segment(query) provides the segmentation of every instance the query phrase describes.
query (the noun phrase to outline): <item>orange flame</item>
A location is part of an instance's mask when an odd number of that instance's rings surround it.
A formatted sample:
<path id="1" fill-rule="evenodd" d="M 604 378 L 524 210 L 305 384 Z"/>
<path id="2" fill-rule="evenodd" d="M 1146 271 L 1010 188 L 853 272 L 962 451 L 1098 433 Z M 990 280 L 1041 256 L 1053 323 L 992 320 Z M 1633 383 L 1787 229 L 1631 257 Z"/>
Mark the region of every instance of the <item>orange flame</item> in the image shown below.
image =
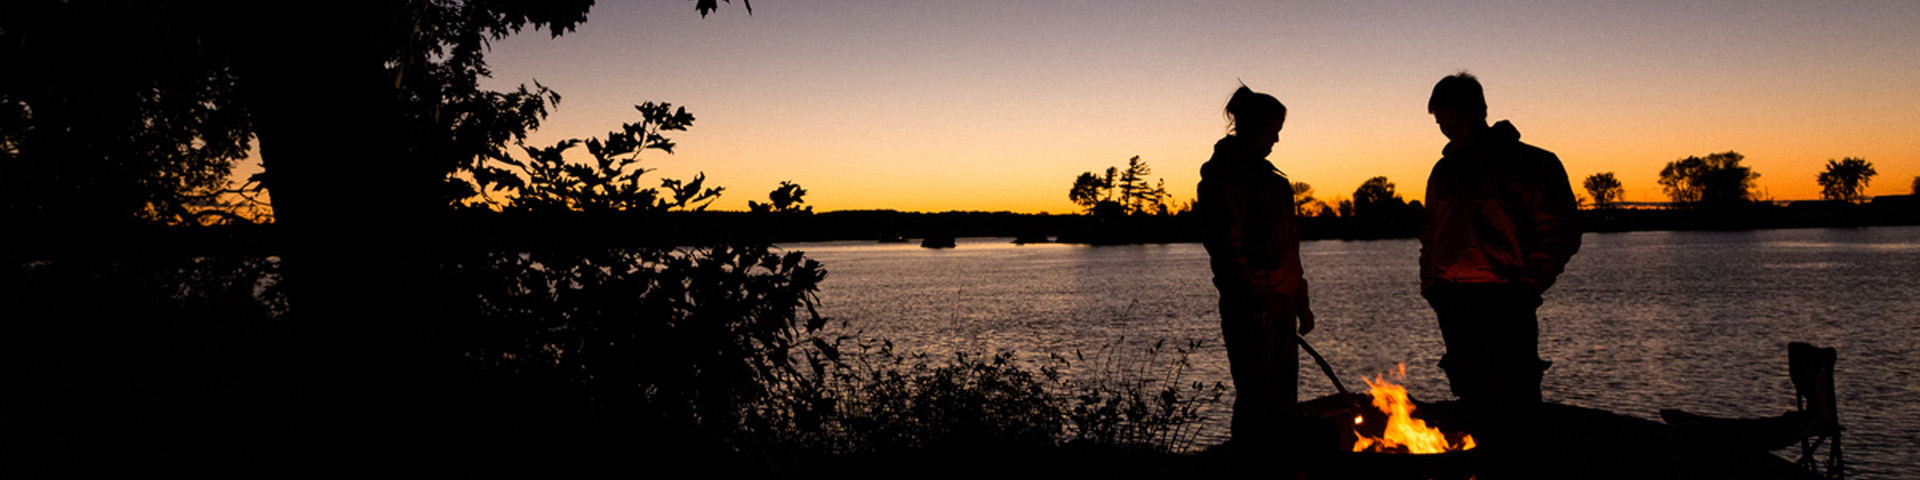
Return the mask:
<path id="1" fill-rule="evenodd" d="M 1471 435 L 1463 435 L 1458 443 L 1449 442 L 1445 434 L 1437 429 L 1429 427 L 1423 419 L 1412 417 L 1415 407 L 1402 386 L 1387 381 L 1383 373 L 1370 380 L 1363 379 L 1369 386 L 1373 406 L 1387 414 L 1387 423 L 1380 437 L 1358 436 L 1353 448 L 1353 452 L 1372 452 L 1429 454 L 1471 449 L 1477 446 Z M 1405 364 L 1401 363 L 1396 378 L 1405 379 Z M 1356 416 L 1354 424 L 1363 424 L 1363 417 Z"/>

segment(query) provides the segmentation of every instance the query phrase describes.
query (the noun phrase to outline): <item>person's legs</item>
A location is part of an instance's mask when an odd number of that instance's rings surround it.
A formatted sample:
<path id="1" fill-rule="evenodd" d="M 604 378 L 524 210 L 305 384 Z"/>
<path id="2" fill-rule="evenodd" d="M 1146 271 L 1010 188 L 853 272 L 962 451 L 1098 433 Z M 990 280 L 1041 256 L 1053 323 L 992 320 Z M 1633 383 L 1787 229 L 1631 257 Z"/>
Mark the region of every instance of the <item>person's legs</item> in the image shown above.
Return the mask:
<path id="1" fill-rule="evenodd" d="M 1539 299 L 1501 284 L 1456 284 L 1436 286 L 1429 296 L 1429 303 L 1435 310 L 1447 350 L 1439 366 L 1447 373 L 1453 393 L 1463 401 L 1539 402 L 1541 374 L 1545 365 L 1538 356 L 1538 323 L 1535 311 Z"/>
<path id="2" fill-rule="evenodd" d="M 1452 391 L 1470 413 L 1473 429 L 1470 433 L 1501 460 L 1492 462 L 1500 471 L 1490 471 L 1488 477 L 1506 477 L 1526 471 L 1526 442 L 1518 440 L 1524 427 L 1534 421 L 1539 410 L 1542 374 L 1547 364 L 1538 357 L 1537 297 L 1500 284 L 1439 285 L 1428 297 L 1435 310 L 1447 349 L 1440 366 L 1447 374 Z"/>
<path id="3" fill-rule="evenodd" d="M 1231 426 L 1233 441 L 1254 459 L 1263 462 L 1284 461 L 1282 447 L 1286 443 L 1297 397 L 1298 357 L 1292 317 L 1278 315 L 1277 321 L 1261 321 L 1254 318 L 1260 306 L 1250 299 L 1224 295 L 1221 300 L 1222 329 L 1236 395 Z"/>

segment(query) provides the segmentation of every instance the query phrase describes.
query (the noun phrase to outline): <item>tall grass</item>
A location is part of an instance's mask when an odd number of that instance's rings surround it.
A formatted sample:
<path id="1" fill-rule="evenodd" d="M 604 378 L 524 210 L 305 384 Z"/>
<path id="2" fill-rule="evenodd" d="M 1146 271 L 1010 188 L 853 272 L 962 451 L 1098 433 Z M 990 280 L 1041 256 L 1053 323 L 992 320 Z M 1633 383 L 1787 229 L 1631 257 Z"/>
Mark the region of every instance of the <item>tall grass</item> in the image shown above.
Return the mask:
<path id="1" fill-rule="evenodd" d="M 1151 346 L 1140 350 L 1128 349 L 1123 337 L 1096 350 L 1091 361 L 1079 350 L 1074 351 L 1075 359 L 1092 368 L 1077 384 L 1069 385 L 1072 407 L 1069 413 L 1075 441 L 1164 452 L 1186 452 L 1196 449 L 1198 435 L 1210 418 L 1204 414 L 1218 404 L 1226 391 L 1225 384 L 1186 380 L 1185 375 L 1191 367 L 1191 355 L 1202 347 L 1202 343 L 1196 339 L 1169 349 L 1165 339 L 1156 340 Z"/>
<path id="2" fill-rule="evenodd" d="M 1186 380 L 1191 355 L 1202 346 L 1197 340 L 1170 347 L 1163 339 L 1148 345 L 1128 345 L 1123 338 L 1094 350 L 1027 360 L 1012 351 L 961 353 L 938 358 L 922 353 L 900 353 L 890 340 L 844 337 L 814 340 L 803 354 L 807 368 L 775 382 L 766 401 L 751 407 L 756 423 L 740 432 L 760 444 L 770 441 L 828 454 L 886 453 L 921 449 L 962 451 L 1040 449 L 1069 445 L 1170 453 L 1197 451 L 1198 435 L 1225 393 L 1226 386 Z"/>

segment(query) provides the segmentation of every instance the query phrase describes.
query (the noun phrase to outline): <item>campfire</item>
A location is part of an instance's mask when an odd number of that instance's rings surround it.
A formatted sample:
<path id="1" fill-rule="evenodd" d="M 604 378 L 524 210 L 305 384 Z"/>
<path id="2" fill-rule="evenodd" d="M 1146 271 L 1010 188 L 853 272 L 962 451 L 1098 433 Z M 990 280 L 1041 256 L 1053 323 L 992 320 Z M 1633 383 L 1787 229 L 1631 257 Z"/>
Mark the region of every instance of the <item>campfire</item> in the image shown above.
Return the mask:
<path id="1" fill-rule="evenodd" d="M 1448 433 L 1428 426 L 1425 420 L 1415 417 L 1415 406 L 1409 397 L 1405 388 L 1386 379 L 1385 373 L 1365 381 L 1370 388 L 1371 404 L 1379 412 L 1365 411 L 1353 418 L 1356 439 L 1352 448 L 1352 452 L 1369 452 L 1411 454 L 1433 454 L 1474 449 L 1476 445 L 1471 436 L 1460 432 Z M 1394 378 L 1405 380 L 1405 363 L 1401 363 Z"/>

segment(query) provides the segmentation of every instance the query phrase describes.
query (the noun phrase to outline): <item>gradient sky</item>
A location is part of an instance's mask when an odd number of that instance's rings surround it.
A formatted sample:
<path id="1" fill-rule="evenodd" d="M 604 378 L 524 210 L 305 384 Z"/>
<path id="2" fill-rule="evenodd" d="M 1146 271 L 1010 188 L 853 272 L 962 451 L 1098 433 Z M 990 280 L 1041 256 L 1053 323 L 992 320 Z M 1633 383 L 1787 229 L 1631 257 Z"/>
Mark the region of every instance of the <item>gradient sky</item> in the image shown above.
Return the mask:
<path id="1" fill-rule="evenodd" d="M 1429 170 L 1445 141 L 1423 108 L 1433 82 L 1466 69 L 1486 85 L 1491 119 L 1513 120 L 1526 141 L 1559 154 L 1578 193 L 1585 175 L 1612 171 L 1624 182 L 1628 201 L 1662 201 L 1656 174 L 1669 160 L 1730 150 L 1745 154 L 1765 196 L 1784 200 L 1818 198 L 1815 177 L 1829 158 L 1864 157 L 1879 170 L 1868 194 L 1904 194 L 1920 171 L 1920 1 L 1345 1 L 1341 2 L 949 0 L 888 2 L 761 0 L 750 17 L 736 1 L 703 20 L 683 1 L 602 1 L 578 31 L 556 39 L 534 32 L 496 42 L 490 55 L 496 89 L 539 80 L 565 97 L 533 142 L 599 135 L 637 117 L 630 105 L 655 100 L 684 106 L 699 119 L 677 136 L 677 154 L 642 157 L 657 177 L 686 178 L 699 171 L 729 190 L 714 208 L 740 210 L 786 179 L 802 184 L 816 210 L 1075 212 L 1065 195 L 1075 175 L 1143 157 L 1179 200 L 1192 198 L 1199 168 L 1225 129 L 1221 108 L 1239 81 L 1280 98 L 1291 112 L 1271 159 L 1295 181 L 1308 182 L 1321 199 L 1345 198 L 1369 176 L 1387 176 L 1407 199 L 1421 199 Z"/>

